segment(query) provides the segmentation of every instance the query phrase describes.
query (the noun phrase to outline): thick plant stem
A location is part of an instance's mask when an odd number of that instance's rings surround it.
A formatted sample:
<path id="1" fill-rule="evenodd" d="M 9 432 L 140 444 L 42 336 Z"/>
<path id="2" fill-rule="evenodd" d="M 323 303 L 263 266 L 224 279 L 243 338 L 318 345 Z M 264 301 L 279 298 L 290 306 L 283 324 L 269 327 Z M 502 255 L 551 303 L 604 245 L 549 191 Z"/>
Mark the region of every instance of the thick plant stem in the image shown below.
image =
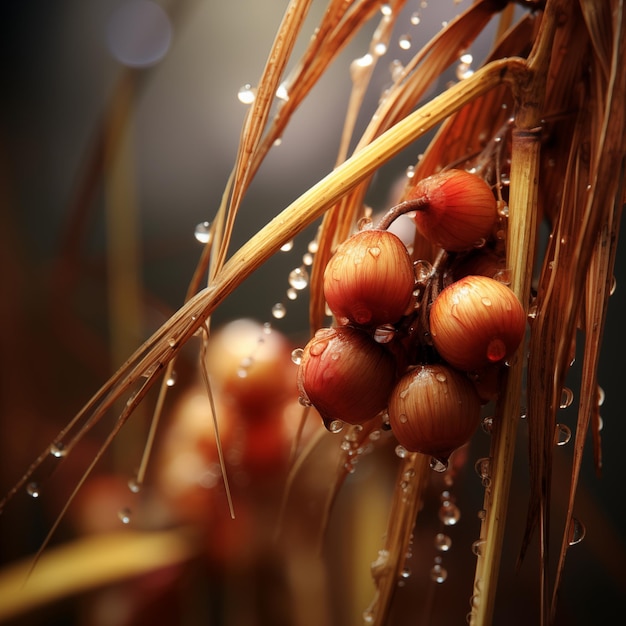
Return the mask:
<path id="1" fill-rule="evenodd" d="M 492 437 L 491 464 L 491 481 L 485 492 L 484 507 L 485 512 L 477 552 L 477 562 L 470 624 L 483 626 L 491 623 L 494 608 L 513 466 L 516 436 L 521 408 L 520 401 L 523 372 L 525 361 L 523 357 L 524 350 L 523 345 L 510 365 L 504 394 L 499 404 Z M 536 228 L 536 194 L 539 142 L 539 130 L 531 131 L 516 131 L 514 135 L 510 177 L 511 183 L 509 230 L 508 239 L 516 244 L 509 246 L 507 267 L 513 268 L 511 287 L 524 304 L 528 303 L 531 282 Z"/>
<path id="2" fill-rule="evenodd" d="M 550 56 L 562 0 L 554 0 L 547 3 L 540 32 L 525 71 L 519 74 L 513 88 L 516 99 L 516 108 L 511 157 L 507 265 L 511 270 L 511 288 L 527 310 L 529 302 L 536 244 L 538 179 L 542 113 Z M 470 616 L 471 626 L 486 626 L 492 623 L 509 498 L 517 432 L 521 409 L 521 396 L 523 372 L 525 363 L 523 345 L 511 363 L 502 396 L 498 404 L 491 450 L 491 482 L 485 493 L 484 506 L 485 515 L 481 528 Z"/>

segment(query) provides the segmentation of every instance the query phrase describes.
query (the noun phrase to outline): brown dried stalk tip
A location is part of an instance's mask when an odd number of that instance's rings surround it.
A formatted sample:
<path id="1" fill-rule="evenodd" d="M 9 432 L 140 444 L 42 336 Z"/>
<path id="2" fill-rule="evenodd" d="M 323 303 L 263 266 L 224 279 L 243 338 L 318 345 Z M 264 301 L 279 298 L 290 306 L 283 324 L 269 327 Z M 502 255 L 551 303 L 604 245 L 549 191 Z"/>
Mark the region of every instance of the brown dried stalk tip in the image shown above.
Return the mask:
<path id="1" fill-rule="evenodd" d="M 337 420 L 353 424 L 360 424 L 372 419 L 386 407 L 388 397 L 396 379 L 396 365 L 392 354 L 382 345 L 377 343 L 365 331 L 349 326 L 319 329 L 305 348 L 298 371 L 298 386 L 303 400 L 312 404 L 318 411 L 327 425 Z"/>
<path id="2" fill-rule="evenodd" d="M 327 265 L 324 274 L 324 294 L 329 307 L 340 323 L 347 321 L 362 326 L 373 327 L 397 322 L 407 310 L 414 288 L 415 280 L 412 261 L 405 246 L 397 236 L 385 230 L 367 229 L 356 233 L 340 245 Z"/>
<path id="3" fill-rule="evenodd" d="M 390 397 L 388 408 L 391 428 L 399 443 L 408 450 L 430 455 L 445 463 L 452 452 L 467 442 L 476 430 L 480 421 L 480 400 L 473 386 L 466 376 L 445 365 L 433 364 L 418 366 L 403 376 L 394 388 Z"/>

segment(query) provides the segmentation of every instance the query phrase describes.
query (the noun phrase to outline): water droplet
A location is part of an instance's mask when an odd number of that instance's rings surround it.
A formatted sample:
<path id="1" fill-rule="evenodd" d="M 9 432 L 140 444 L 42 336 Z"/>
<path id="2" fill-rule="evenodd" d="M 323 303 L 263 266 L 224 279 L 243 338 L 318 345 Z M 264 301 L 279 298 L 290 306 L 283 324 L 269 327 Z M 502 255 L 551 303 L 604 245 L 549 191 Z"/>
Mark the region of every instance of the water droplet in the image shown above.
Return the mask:
<path id="1" fill-rule="evenodd" d="M 131 510 L 130 509 L 125 507 L 125 508 L 120 509 L 118 512 L 118 517 L 120 521 L 124 524 L 129 524 L 131 520 L 132 514 Z"/>
<path id="2" fill-rule="evenodd" d="M 405 34 L 399 37 L 398 44 L 401 50 L 408 50 L 411 48 L 412 42 L 411 37 L 407 34 Z"/>
<path id="3" fill-rule="evenodd" d="M 446 581 L 448 573 L 446 569 L 440 564 L 436 563 L 430 570 L 430 579 L 439 584 L 440 584 Z"/>
<path id="4" fill-rule="evenodd" d="M 562 391 L 560 403 L 560 407 L 558 408 L 564 409 L 569 407 L 572 403 L 574 398 L 574 394 L 572 390 L 567 387 L 563 387 Z"/>
<path id="5" fill-rule="evenodd" d="M 58 459 L 63 458 L 66 454 L 67 451 L 64 443 L 60 441 L 56 441 L 51 444 L 49 450 L 52 456 Z"/>
<path id="6" fill-rule="evenodd" d="M 373 52 L 376 56 L 380 56 L 384 55 L 387 51 L 387 45 L 384 41 L 379 41 L 374 44 L 373 48 Z"/>
<path id="7" fill-rule="evenodd" d="M 392 15 L 392 9 L 390 5 L 389 4 L 385 4 L 381 6 L 380 11 L 382 15 L 388 17 Z"/>
<path id="8" fill-rule="evenodd" d="M 407 457 L 408 456 L 408 452 L 403 446 L 399 445 L 397 445 L 395 449 L 395 453 L 399 458 L 403 459 Z"/>
<path id="9" fill-rule="evenodd" d="M 447 526 L 452 526 L 456 524 L 459 520 L 461 516 L 459 508 L 452 502 L 448 502 L 447 504 L 443 504 L 440 508 L 438 513 L 440 521 Z"/>
<path id="10" fill-rule="evenodd" d="M 172 337 L 168 339 L 168 345 L 173 348 L 174 347 L 176 346 L 177 342 L 175 338 Z"/>
<path id="11" fill-rule="evenodd" d="M 435 375 L 435 377 L 437 381 L 443 383 L 447 381 L 447 376 L 442 372 L 437 372 Z"/>
<path id="12" fill-rule="evenodd" d="M 244 84 L 239 90 L 237 96 L 240 102 L 244 104 L 251 104 L 254 102 L 256 95 L 256 89 L 249 84 Z"/>
<path id="13" fill-rule="evenodd" d="M 195 227 L 194 234 L 195 239 L 200 243 L 205 244 L 209 242 L 211 238 L 211 227 L 210 222 L 206 221 L 200 223 Z"/>
<path id="14" fill-rule="evenodd" d="M 373 222 L 372 218 L 367 216 L 359 219 L 357 223 L 357 228 L 359 231 L 366 230 L 372 228 Z"/>
<path id="15" fill-rule="evenodd" d="M 448 468 L 448 459 L 439 459 L 432 456 L 429 463 L 429 468 L 436 472 L 441 473 L 445 472 Z"/>
<path id="16" fill-rule="evenodd" d="M 173 387 L 176 383 L 177 379 L 177 375 L 176 371 L 172 371 L 168 377 L 166 381 L 166 385 L 169 387 Z"/>
<path id="17" fill-rule="evenodd" d="M 506 346 L 503 341 L 499 338 L 495 338 L 490 341 L 488 345 L 486 354 L 487 358 L 490 362 L 495 363 L 502 360 L 506 355 Z"/>
<path id="18" fill-rule="evenodd" d="M 609 295 L 611 296 L 615 293 L 617 285 L 615 276 L 612 276 L 611 285 L 610 284 Z"/>
<path id="19" fill-rule="evenodd" d="M 562 446 L 567 444 L 570 440 L 572 435 L 571 430 L 568 426 L 564 424 L 558 423 L 556 426 L 555 442 L 557 446 Z"/>
<path id="20" fill-rule="evenodd" d="M 140 483 L 136 477 L 131 479 L 128 482 L 128 487 L 131 492 L 135 494 L 140 492 L 143 486 L 141 482 Z"/>
<path id="21" fill-rule="evenodd" d="M 484 457 L 477 460 L 475 464 L 475 470 L 478 475 L 481 479 L 483 487 L 487 488 L 490 484 L 491 480 L 490 474 L 491 470 L 491 462 L 488 457 Z"/>
<path id="22" fill-rule="evenodd" d="M 340 420 L 336 419 L 329 419 L 331 420 L 323 419 L 324 425 L 327 430 L 332 433 L 337 433 L 341 432 L 344 427 L 344 422 Z"/>
<path id="23" fill-rule="evenodd" d="M 414 272 L 416 281 L 420 283 L 424 283 L 428 281 L 432 275 L 433 271 L 432 265 L 427 261 L 422 260 L 418 260 L 414 262 Z"/>
<path id="24" fill-rule="evenodd" d="M 286 83 L 282 82 L 278 87 L 276 91 L 276 97 L 281 100 L 283 101 L 287 101 L 289 100 L 289 96 L 288 89 Z"/>
<path id="25" fill-rule="evenodd" d="M 374 333 L 374 340 L 378 343 L 384 344 L 388 343 L 393 340 L 396 334 L 396 330 L 394 326 L 390 324 L 387 324 L 377 327 Z"/>
<path id="26" fill-rule="evenodd" d="M 304 266 L 310 267 L 313 263 L 313 254 L 309 253 L 305 253 L 302 257 L 302 261 Z"/>
<path id="27" fill-rule="evenodd" d="M 479 540 L 474 541 L 471 548 L 473 553 L 477 556 L 482 556 L 483 550 L 486 542 L 482 539 L 477 539 Z"/>
<path id="28" fill-rule="evenodd" d="M 308 285 L 309 281 L 309 276 L 307 271 L 305 267 L 301 266 L 292 270 L 289 275 L 288 280 L 290 286 L 297 290 L 301 290 L 305 289 Z"/>
<path id="29" fill-rule="evenodd" d="M 584 525 L 581 521 L 574 517 L 572 517 L 570 521 L 568 532 L 568 542 L 570 546 L 576 545 L 582 541 L 586 533 L 586 529 Z"/>
<path id="30" fill-rule="evenodd" d="M 40 496 L 41 492 L 40 486 L 37 482 L 33 481 L 34 482 L 29 482 L 26 486 L 26 490 L 27 494 L 33 498 L 37 498 Z"/>
<path id="31" fill-rule="evenodd" d="M 374 623 L 374 613 L 370 610 L 369 609 L 363 612 L 363 620 L 365 625 L 375 624 Z"/>
<path id="32" fill-rule="evenodd" d="M 304 353 L 304 349 L 300 348 L 295 348 L 291 353 L 291 359 L 294 364 L 299 365 L 301 364 L 303 355 Z"/>
<path id="33" fill-rule="evenodd" d="M 289 240 L 279 248 L 283 252 L 288 252 L 292 250 L 294 245 L 294 241 L 293 240 Z"/>
<path id="34" fill-rule="evenodd" d="M 490 298 L 486 297 L 482 297 L 481 300 L 482 304 L 487 307 L 490 307 L 492 304 L 492 302 Z"/>
<path id="35" fill-rule="evenodd" d="M 287 298 L 291 301 L 295 301 L 298 297 L 298 293 L 296 289 L 290 287 L 286 290 L 286 294 Z"/>
<path id="36" fill-rule="evenodd" d="M 494 419 L 493 416 L 487 416 L 482 420 L 481 425 L 483 431 L 487 434 L 491 435 L 493 431 L 493 423 Z"/>
<path id="37" fill-rule="evenodd" d="M 599 407 L 603 405 L 605 400 L 605 393 L 602 387 L 598 386 L 597 391 L 597 404 Z"/>
<path id="38" fill-rule="evenodd" d="M 441 552 L 446 552 L 450 550 L 452 543 L 451 538 L 447 535 L 443 533 L 436 533 L 434 543 L 436 549 Z"/>
<path id="39" fill-rule="evenodd" d="M 277 319 L 281 319 L 285 317 L 286 313 L 286 308 L 284 304 L 280 303 L 276 303 L 271 309 L 273 317 Z"/>

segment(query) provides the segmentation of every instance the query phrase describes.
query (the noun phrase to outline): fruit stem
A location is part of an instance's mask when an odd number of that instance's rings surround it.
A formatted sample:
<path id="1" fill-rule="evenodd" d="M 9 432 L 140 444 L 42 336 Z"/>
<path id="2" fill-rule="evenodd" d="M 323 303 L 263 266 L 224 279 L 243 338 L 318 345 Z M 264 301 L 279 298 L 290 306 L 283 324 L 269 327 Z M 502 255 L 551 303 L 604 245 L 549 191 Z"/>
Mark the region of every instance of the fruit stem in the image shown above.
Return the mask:
<path id="1" fill-rule="evenodd" d="M 425 195 L 419 197 L 410 199 L 402 202 L 390 208 L 384 216 L 380 220 L 377 226 L 377 230 L 387 230 L 392 223 L 400 216 L 410 212 L 427 209 L 429 205 L 429 202 Z"/>

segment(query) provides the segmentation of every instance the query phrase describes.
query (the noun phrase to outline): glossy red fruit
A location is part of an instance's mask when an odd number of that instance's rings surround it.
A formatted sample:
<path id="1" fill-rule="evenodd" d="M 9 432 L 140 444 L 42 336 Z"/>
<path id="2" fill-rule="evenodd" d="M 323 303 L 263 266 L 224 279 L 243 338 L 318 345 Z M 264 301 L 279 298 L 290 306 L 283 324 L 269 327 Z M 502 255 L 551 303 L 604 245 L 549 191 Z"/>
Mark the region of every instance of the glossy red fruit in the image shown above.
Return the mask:
<path id="1" fill-rule="evenodd" d="M 326 267 L 324 274 L 324 293 L 328 306 L 340 323 L 350 322 L 358 325 L 372 327 L 397 322 L 407 310 L 410 303 L 414 286 L 414 276 L 412 260 L 405 246 L 397 236 L 385 230 L 367 229 L 356 233 L 340 245 Z"/>
<path id="2" fill-rule="evenodd" d="M 443 359 L 455 367 L 467 371 L 479 370 L 495 364 L 500 364 L 512 356 L 521 342 L 525 331 L 526 317 L 523 307 L 513 292 L 504 284 L 488 277 L 480 276 L 467 276 L 445 288 L 433 302 L 430 312 L 430 330 L 434 346 Z"/>
<path id="3" fill-rule="evenodd" d="M 305 347 L 298 371 L 298 385 L 303 400 L 312 404 L 319 412 L 327 426 L 337 420 L 353 424 L 360 424 L 372 419 L 386 407 L 388 398 L 396 378 L 396 364 L 392 355 L 383 345 L 376 343 L 365 331 L 349 326 L 320 329 Z"/>
<path id="4" fill-rule="evenodd" d="M 417 204 L 414 219 L 418 230 L 423 237 L 448 251 L 461 251 L 468 250 L 479 245 L 489 238 L 497 218 L 497 206 L 495 197 L 489 186 L 481 177 L 463 170 L 450 169 L 418 181 L 406 199 Z"/>
<path id="5" fill-rule="evenodd" d="M 388 409 L 391 428 L 399 443 L 407 450 L 432 456 L 445 463 L 453 451 L 469 441 L 480 422 L 480 400 L 470 381 L 461 373 L 445 365 L 433 364 L 418 366 L 408 372 L 398 381 L 389 398 Z"/>

